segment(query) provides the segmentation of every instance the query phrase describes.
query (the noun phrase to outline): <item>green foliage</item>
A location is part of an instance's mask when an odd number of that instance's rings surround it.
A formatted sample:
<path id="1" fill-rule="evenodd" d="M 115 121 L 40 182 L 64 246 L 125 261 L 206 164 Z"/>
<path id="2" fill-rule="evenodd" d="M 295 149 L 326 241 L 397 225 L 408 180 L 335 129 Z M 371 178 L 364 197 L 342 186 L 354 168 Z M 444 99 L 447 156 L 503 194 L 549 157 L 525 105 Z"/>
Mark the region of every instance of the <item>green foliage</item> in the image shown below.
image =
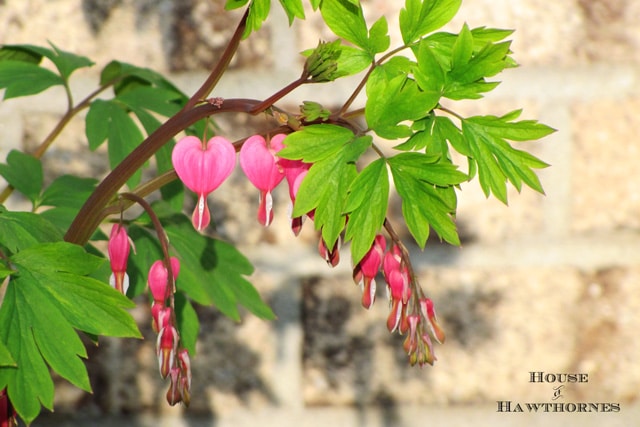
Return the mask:
<path id="1" fill-rule="evenodd" d="M 11 150 L 7 157 L 7 164 L 0 164 L 0 175 L 4 177 L 14 188 L 28 198 L 32 203 L 34 207 L 38 205 L 38 201 L 43 183 L 43 175 L 42 166 L 39 160 L 25 153 L 15 150 Z"/>
<path id="2" fill-rule="evenodd" d="M 463 133 L 469 144 L 473 159 L 477 164 L 481 187 L 487 196 L 491 193 L 503 202 L 507 203 L 506 181 L 510 181 L 520 192 L 523 182 L 534 190 L 542 193 L 543 189 L 537 176 L 532 169 L 548 167 L 548 165 L 527 152 L 513 148 L 506 140 L 519 141 L 538 139 L 552 133 L 553 129 L 545 125 L 529 120 L 513 122 L 521 114 L 519 109 L 501 117 L 491 116 L 474 116 L 463 120 L 462 125 Z"/>
<path id="3" fill-rule="evenodd" d="M 59 49 L 52 44 L 52 49 L 26 44 L 20 45 L 4 45 L 0 50 L 0 88 L 6 88 L 4 99 L 37 94 L 55 85 L 65 85 L 71 74 L 77 69 L 93 65 L 92 61 L 85 57 L 76 55 Z M 59 75 L 39 65 L 43 57 L 49 58 L 59 72 Z"/>
<path id="4" fill-rule="evenodd" d="M 404 42 L 408 45 L 416 41 L 425 35 L 433 31 L 438 29 L 450 21 L 456 14 L 461 4 L 461 0 L 406 0 L 405 7 L 400 11 L 399 20 L 400 28 Z"/>
<path id="5" fill-rule="evenodd" d="M 0 84 L 5 99 L 36 94 L 54 86 L 62 86 L 70 105 L 62 124 L 88 106 L 85 122 L 87 144 L 92 151 L 106 144 L 111 169 L 133 156 L 155 167 L 156 177 L 144 182 L 141 168 L 125 172 L 128 189 L 143 198 L 159 188 L 161 199 L 151 205 L 163 228 L 160 232 L 148 214 L 123 221 L 135 246 L 127 262 L 130 285 L 126 298 L 103 282 L 110 270 L 102 254 L 85 237 L 83 247 L 62 241 L 77 224 L 84 224 L 81 212 L 90 212 L 97 221 L 89 230 L 96 240 L 106 240 L 97 223 L 129 206 L 116 196 L 117 188 L 102 188 L 95 179 L 68 175 L 56 177 L 46 187 L 41 160 L 20 151 L 11 151 L 0 168 L 0 176 L 32 203 L 32 212 L 10 212 L 0 204 L 0 277 L 5 297 L 0 306 L 0 389 L 7 388 L 11 402 L 25 422 L 33 421 L 42 407 L 53 409 L 54 389 L 51 371 L 83 390 L 91 390 L 83 360 L 88 355 L 76 332 L 81 331 L 97 342 L 100 335 L 140 337 L 136 325 L 125 309 L 134 306 L 130 299 L 146 292 L 149 267 L 167 251 L 182 263 L 173 302 L 182 345 L 194 356 L 200 327 L 195 305 L 212 306 L 238 322 L 243 308 L 262 319 L 272 319 L 276 316 L 248 280 L 254 266 L 231 244 L 196 231 L 183 212 L 184 187 L 172 174 L 171 154 L 177 129 L 166 130 L 165 117 L 186 120 L 184 114 L 232 106 L 221 112 L 255 113 L 260 100 L 225 100 L 207 105 L 203 99 L 190 99 L 163 76 L 150 69 L 114 60 L 101 69 L 98 90 L 76 105 L 73 101 L 68 81 L 75 71 L 94 65 L 88 58 L 50 47 L 23 44 L 0 47 Z M 310 167 L 297 192 L 293 217 L 308 215 L 329 249 L 342 237 L 351 244 L 351 260 L 354 265 L 364 257 L 387 220 L 391 187 L 400 195 L 403 219 L 417 246 L 424 248 L 432 230 L 451 245 L 460 245 L 455 223 L 458 186 L 477 176 L 484 193 L 507 203 L 507 182 L 520 191 L 523 184 L 542 194 L 543 190 L 535 171 L 548 165 L 526 151 L 514 147 L 513 143 L 541 139 L 554 130 L 533 120 L 519 120 L 520 109 L 501 116 L 462 116 L 448 107 L 449 100 L 479 99 L 499 83 L 487 80 L 516 64 L 510 54 L 509 30 L 463 26 L 458 33 L 436 32 L 454 17 L 462 0 L 406 0 L 397 21 L 403 41 L 401 46 L 390 46 L 389 23 L 385 16 L 368 23 L 360 0 L 309 0 L 336 37 L 302 53 L 307 57 L 302 77 L 287 89 L 310 83 L 329 83 L 341 77 L 360 75 L 360 81 L 335 112 L 309 99 L 296 113 L 268 104 L 263 111 L 276 119 L 275 132 L 287 123 L 290 132 L 278 157 L 306 162 Z M 260 28 L 270 13 L 271 0 L 226 0 L 225 9 L 249 7 L 243 38 Z M 302 0 L 279 0 L 290 22 L 306 18 Z M 218 131 L 207 118 L 181 130 L 201 138 Z M 164 144 L 140 154 L 145 137 L 155 133 Z M 95 209 L 86 201 L 94 194 L 108 194 Z M 364 109 L 352 105 L 365 91 Z M 467 162 L 466 174 L 460 171 L 456 163 L 461 158 Z M 281 99 L 285 89 L 269 99 Z M 170 244 L 159 241 L 166 234 Z"/>
<path id="6" fill-rule="evenodd" d="M 30 422 L 39 414 L 41 404 L 48 409 L 53 408 L 53 382 L 49 374 L 47 366 L 76 386 L 87 391 L 91 390 L 85 366 L 79 358 L 86 358 L 86 350 L 74 329 L 94 334 L 128 337 L 140 337 L 135 321 L 122 308 L 132 307 L 133 303 L 106 284 L 86 276 L 104 261 L 87 253 L 78 246 L 62 242 L 34 244 L 9 258 L 16 271 L 6 288 L 3 303 L 0 309 L 0 340 L 6 347 L 17 364 L 16 368 L 0 369 L 0 388 L 7 387 L 9 396 L 15 408 L 26 422 Z"/>
<path id="7" fill-rule="evenodd" d="M 329 248 L 333 246 L 344 228 L 346 219 L 344 213 L 345 205 L 351 183 L 357 174 L 355 162 L 371 144 L 371 136 L 355 137 L 352 132 L 345 128 L 333 125 L 320 124 L 309 126 L 287 137 L 283 143 L 287 146 L 278 153 L 279 157 L 313 163 L 299 190 L 293 212 L 294 217 L 314 212 L 314 222 L 316 229 L 322 230 L 322 237 Z"/>
<path id="8" fill-rule="evenodd" d="M 351 255 L 353 265 L 357 264 L 368 251 L 376 235 L 380 229 L 386 217 L 389 193 L 389 179 L 385 159 L 378 159 L 364 168 L 352 182 L 344 211 L 348 214 L 349 219 L 345 234 L 345 241 L 351 240 Z"/>

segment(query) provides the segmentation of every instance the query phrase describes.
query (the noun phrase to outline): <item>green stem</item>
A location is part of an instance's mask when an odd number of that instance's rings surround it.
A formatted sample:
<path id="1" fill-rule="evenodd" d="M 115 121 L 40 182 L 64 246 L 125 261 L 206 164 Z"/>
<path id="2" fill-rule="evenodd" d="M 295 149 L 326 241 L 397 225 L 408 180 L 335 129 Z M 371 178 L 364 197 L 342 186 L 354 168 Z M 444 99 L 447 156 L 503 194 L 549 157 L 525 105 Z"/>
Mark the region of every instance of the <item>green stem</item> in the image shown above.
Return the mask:
<path id="1" fill-rule="evenodd" d="M 175 291 L 175 283 L 169 252 L 169 239 L 159 219 L 148 202 L 138 195 L 133 193 L 125 192 L 119 196 L 122 198 L 139 204 L 150 217 L 160 243 L 163 254 L 163 264 L 167 271 L 167 276 L 168 284 L 165 296 L 165 300 L 170 298 L 170 304 L 173 313 L 174 305 L 172 296 Z"/>

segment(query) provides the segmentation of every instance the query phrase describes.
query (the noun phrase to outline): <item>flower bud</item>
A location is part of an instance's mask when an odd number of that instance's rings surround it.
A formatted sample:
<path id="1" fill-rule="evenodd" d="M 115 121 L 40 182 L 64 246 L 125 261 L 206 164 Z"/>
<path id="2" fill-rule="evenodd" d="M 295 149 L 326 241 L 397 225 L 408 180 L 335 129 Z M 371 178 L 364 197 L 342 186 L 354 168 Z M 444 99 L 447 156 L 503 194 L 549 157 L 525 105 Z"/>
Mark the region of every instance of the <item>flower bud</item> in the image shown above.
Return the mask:
<path id="1" fill-rule="evenodd" d="M 164 304 L 165 300 L 169 295 L 167 291 L 169 285 L 167 268 L 165 266 L 163 260 L 157 260 L 150 268 L 148 276 L 148 285 L 153 297 L 154 301 Z M 172 288 L 170 292 L 175 292 L 175 288 L 173 288 L 173 283 L 177 277 L 180 269 L 179 261 L 175 257 L 171 257 L 171 267 L 173 274 Z"/>

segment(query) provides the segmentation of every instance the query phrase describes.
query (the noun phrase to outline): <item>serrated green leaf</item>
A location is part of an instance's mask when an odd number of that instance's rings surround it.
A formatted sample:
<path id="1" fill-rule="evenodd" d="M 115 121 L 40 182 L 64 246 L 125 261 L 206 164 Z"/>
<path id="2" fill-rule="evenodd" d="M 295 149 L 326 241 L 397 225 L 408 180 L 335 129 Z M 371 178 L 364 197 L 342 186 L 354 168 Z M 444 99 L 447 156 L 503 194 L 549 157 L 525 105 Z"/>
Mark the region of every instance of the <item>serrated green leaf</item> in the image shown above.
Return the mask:
<path id="1" fill-rule="evenodd" d="M 457 170 L 457 166 L 449 163 L 443 163 L 437 162 L 438 157 L 415 152 L 400 153 L 390 158 L 390 162 L 398 173 L 408 174 L 414 178 L 438 186 L 445 187 L 457 185 L 468 180 L 468 176 Z"/>
<path id="2" fill-rule="evenodd" d="M 491 116 L 475 116 L 462 120 L 462 126 L 463 134 L 468 142 L 473 155 L 473 159 L 477 162 L 479 178 L 482 189 L 487 197 L 492 193 L 505 204 L 507 203 L 506 182 L 510 181 L 519 192 L 523 182 L 536 191 L 543 193 L 542 187 L 537 176 L 532 169 L 543 168 L 549 165 L 534 156 L 521 150 L 514 149 L 505 139 L 519 141 L 539 139 L 553 132 L 552 128 L 534 121 L 528 121 L 512 122 L 521 112 L 517 110 L 501 117 Z"/>
<path id="3" fill-rule="evenodd" d="M 392 139 L 410 136 L 411 132 L 410 127 L 400 123 L 419 119 L 427 115 L 437 104 L 440 97 L 437 93 L 430 93 L 420 90 L 415 81 L 402 74 L 393 77 L 385 71 L 386 66 L 382 65 L 372 72 L 366 86 L 367 98 L 365 110 L 365 117 L 370 128 L 383 138 Z"/>
<path id="4" fill-rule="evenodd" d="M 351 255 L 353 265 L 357 264 L 369 250 L 386 217 L 389 191 L 389 179 L 385 159 L 381 158 L 371 163 L 361 171 L 351 184 L 344 211 L 349 215 L 349 221 L 347 225 L 345 236 L 346 241 L 351 240 Z"/>
<path id="5" fill-rule="evenodd" d="M 89 143 L 90 149 L 94 150 L 106 140 L 108 140 L 108 150 L 110 165 L 113 169 L 136 148 L 141 143 L 144 138 L 141 131 L 133 120 L 121 106 L 117 102 L 113 101 L 95 100 L 91 105 L 85 121 L 86 125 L 86 133 Z M 138 170 L 131 177 L 127 182 L 130 188 L 135 187 L 140 181 L 142 171 Z"/>
<path id="6" fill-rule="evenodd" d="M 324 20 L 327 25 L 337 36 L 342 38 L 367 51 L 369 43 L 368 32 L 362 9 L 359 3 L 355 4 L 346 0 L 323 0 L 320 5 L 320 9 Z"/>
<path id="7" fill-rule="evenodd" d="M 93 191 L 99 180 L 92 178 L 84 178 L 73 175 L 63 175 L 58 177 L 43 191 L 40 206 L 73 207 L 80 208 L 84 203 L 88 197 Z M 73 188 L 73 192 L 68 190 Z"/>
<path id="8" fill-rule="evenodd" d="M 345 216 L 343 212 L 350 184 L 357 174 L 355 162 L 371 144 L 372 140 L 370 136 L 366 136 L 353 139 L 342 146 L 339 151 L 314 163 L 303 180 L 297 194 L 292 216 L 302 216 L 314 210 L 314 225 L 318 230 L 322 229 L 322 236 L 328 247 L 333 247 L 345 225 Z"/>
<path id="9" fill-rule="evenodd" d="M 67 81 L 72 73 L 78 69 L 92 66 L 95 63 L 86 57 L 74 54 L 73 53 L 61 50 L 56 46 L 54 44 L 50 43 L 53 49 L 52 56 L 46 55 L 55 65 L 60 72 L 61 76 Z"/>
<path id="10" fill-rule="evenodd" d="M 59 229 L 40 215 L 28 212 L 15 212 L 7 211 L 4 207 L 0 206 L 0 244 L 6 247 L 12 252 L 21 251 L 39 243 L 62 241 L 63 236 Z"/>
<path id="11" fill-rule="evenodd" d="M 421 43 L 417 56 L 418 65 L 413 68 L 413 75 L 420 88 L 427 93 L 432 93 L 439 98 L 444 94 L 446 79 L 445 71 L 435 55 L 430 48 L 427 43 Z"/>
<path id="12" fill-rule="evenodd" d="M 247 22 L 245 30 L 243 34 L 243 38 L 248 37 L 251 33 L 260 29 L 263 23 L 267 19 L 270 10 L 271 0 L 252 0 L 249 6 L 249 13 L 247 18 Z"/>
<path id="13" fill-rule="evenodd" d="M 4 343 L 16 362 L 18 368 L 0 368 L 0 387 L 7 386 L 9 396 L 19 415 L 28 423 L 39 414 L 41 404 L 52 410 L 54 388 L 47 366 L 80 388 L 89 391 L 90 386 L 86 369 L 79 357 L 86 357 L 86 351 L 74 328 L 90 333 L 123 336 L 140 336 L 134 320 L 120 307 L 132 307 L 133 303 L 106 284 L 86 276 L 102 260 L 86 253 L 81 247 L 64 242 L 58 242 L 31 246 L 12 256 L 11 261 L 18 272 L 9 282 L 0 311 L 0 341 Z"/>
<path id="14" fill-rule="evenodd" d="M 382 15 L 372 26 L 369 30 L 369 38 L 366 51 L 373 57 L 377 53 L 386 51 L 390 45 L 390 38 L 388 34 L 388 24 L 386 18 Z"/>
<path id="15" fill-rule="evenodd" d="M 15 361 L 11 355 L 11 354 L 7 348 L 1 340 L 0 343 L 0 367 L 15 367 L 17 366 Z"/>
<path id="16" fill-rule="evenodd" d="M 456 208 L 456 199 L 453 184 L 466 180 L 467 176 L 457 171 L 453 165 L 441 163 L 431 163 L 434 157 L 418 153 L 402 153 L 388 159 L 396 188 L 402 200 L 402 210 L 405 221 L 410 232 L 419 246 L 423 248 L 429 235 L 429 225 L 433 228 L 441 238 L 453 245 L 459 245 L 460 241 L 452 217 Z"/>
<path id="17" fill-rule="evenodd" d="M 5 88 L 3 99 L 8 99 L 23 96 L 33 95 L 41 92 L 53 86 L 65 84 L 63 80 L 60 76 L 49 70 L 32 63 L 13 60 L 0 61 L 0 89 Z"/>
<path id="18" fill-rule="evenodd" d="M 399 23 L 403 41 L 408 45 L 419 39 L 421 37 L 441 27 L 450 21 L 456 14 L 461 4 L 461 0 L 406 0 L 405 4 L 405 8 L 401 9 L 399 16 Z"/>
<path id="19" fill-rule="evenodd" d="M 280 3 L 285 11 L 287 15 L 289 21 L 289 25 L 291 25 L 295 18 L 305 19 L 304 7 L 301 0 L 280 0 Z"/>
<path id="20" fill-rule="evenodd" d="M 183 95 L 177 92 L 163 88 L 146 85 L 143 85 L 117 95 L 116 99 L 132 109 L 142 109 L 152 111 L 167 117 L 174 115 L 181 109 L 182 105 Z"/>
<path id="21" fill-rule="evenodd" d="M 100 80 L 100 85 L 107 85 L 116 83 L 114 88 L 116 95 L 120 95 L 122 92 L 126 91 L 129 86 L 127 82 L 138 82 L 132 87 L 137 87 L 140 85 L 152 85 L 156 87 L 166 89 L 175 93 L 182 93 L 177 87 L 170 82 L 161 74 L 151 69 L 137 66 L 119 61 L 112 61 L 104 67 L 101 73 Z"/>
<path id="22" fill-rule="evenodd" d="M 352 131 L 346 128 L 340 126 L 329 124 L 319 124 L 304 127 L 303 129 L 288 135 L 283 142 L 285 148 L 278 152 L 278 156 L 282 158 L 294 160 L 302 160 L 308 163 L 315 163 L 335 154 L 340 151 L 344 144 L 352 140 L 354 136 Z"/>
<path id="23" fill-rule="evenodd" d="M 0 174 L 18 191 L 24 195 L 32 202 L 34 206 L 37 206 L 43 183 L 43 175 L 42 166 L 40 160 L 32 156 L 17 150 L 11 150 L 6 158 L 7 164 L 0 164 Z"/>

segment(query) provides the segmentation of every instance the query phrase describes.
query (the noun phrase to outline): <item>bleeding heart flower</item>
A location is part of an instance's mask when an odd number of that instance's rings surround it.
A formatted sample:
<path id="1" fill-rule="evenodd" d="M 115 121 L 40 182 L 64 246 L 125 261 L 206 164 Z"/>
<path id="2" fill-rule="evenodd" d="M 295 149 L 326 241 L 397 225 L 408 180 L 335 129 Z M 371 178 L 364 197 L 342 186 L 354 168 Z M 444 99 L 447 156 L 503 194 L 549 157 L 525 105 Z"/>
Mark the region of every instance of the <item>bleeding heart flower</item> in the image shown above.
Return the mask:
<path id="1" fill-rule="evenodd" d="M 206 200 L 207 195 L 221 185 L 223 181 L 229 177 L 235 165 L 235 148 L 227 139 L 217 136 L 212 138 L 205 144 L 195 136 L 187 136 L 178 141 L 172 153 L 172 162 L 178 176 L 187 188 L 197 194 L 198 202 L 192 216 L 192 222 L 195 228 L 200 231 L 207 227 L 210 221 L 210 214 Z"/>
<path id="2" fill-rule="evenodd" d="M 114 224 L 111 230 L 108 246 L 109 259 L 112 272 L 110 279 L 110 284 L 116 288 L 121 293 L 126 294 L 129 284 L 129 278 L 126 272 L 127 266 L 127 262 L 130 251 L 130 241 L 125 228 L 120 224 Z"/>
<path id="3" fill-rule="evenodd" d="M 262 225 L 267 226 L 270 224 L 273 218 L 273 202 L 271 192 L 284 178 L 284 170 L 278 163 L 278 159 L 275 154 L 284 147 L 282 142 L 286 136 L 285 134 L 277 134 L 268 141 L 259 135 L 255 135 L 247 139 L 244 143 L 240 151 L 240 165 L 248 179 L 254 186 L 260 190 L 260 197 L 258 213 L 258 220 Z"/>
<path id="4" fill-rule="evenodd" d="M 153 297 L 154 301 L 164 306 L 165 301 L 169 294 L 168 289 L 169 284 L 174 283 L 179 273 L 180 267 L 179 259 L 172 257 L 170 259 L 173 276 L 173 281 L 170 282 L 167 269 L 162 260 L 155 261 L 150 268 L 148 275 L 148 285 Z M 171 293 L 175 292 L 175 289 L 172 285 Z"/>

